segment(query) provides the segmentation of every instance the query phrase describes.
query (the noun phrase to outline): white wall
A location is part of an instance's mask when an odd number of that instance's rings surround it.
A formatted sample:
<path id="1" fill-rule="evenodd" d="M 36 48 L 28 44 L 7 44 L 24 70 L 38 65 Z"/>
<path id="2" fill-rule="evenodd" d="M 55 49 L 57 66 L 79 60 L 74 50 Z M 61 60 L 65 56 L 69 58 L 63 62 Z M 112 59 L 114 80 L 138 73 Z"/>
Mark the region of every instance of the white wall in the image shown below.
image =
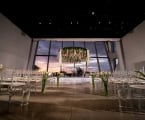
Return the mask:
<path id="1" fill-rule="evenodd" d="M 27 66 L 28 59 L 30 47 L 31 42 L 31 38 L 25 34 L 16 26 L 9 20 L 3 15 L 0 12 L 0 64 L 3 64 L 4 66 L 12 68 L 12 67 L 15 68 L 25 69 Z"/>
<path id="2" fill-rule="evenodd" d="M 123 47 L 124 51 L 124 55 L 125 59 L 126 67 L 127 70 L 132 70 L 139 69 L 139 66 L 138 68 L 134 66 L 141 63 L 145 63 L 142 61 L 145 61 L 145 21 L 144 21 L 131 32 L 122 38 Z M 143 66 L 144 65 L 145 67 L 145 64 L 141 65 Z"/>
<path id="3" fill-rule="evenodd" d="M 118 58 L 118 64 L 116 66 L 116 70 L 123 70 L 121 71 L 125 70 L 125 65 L 123 57 L 124 58 L 123 56 L 122 49 L 121 41 L 117 41 L 115 42 L 116 46 L 116 55 L 117 57 L 115 58 Z"/>

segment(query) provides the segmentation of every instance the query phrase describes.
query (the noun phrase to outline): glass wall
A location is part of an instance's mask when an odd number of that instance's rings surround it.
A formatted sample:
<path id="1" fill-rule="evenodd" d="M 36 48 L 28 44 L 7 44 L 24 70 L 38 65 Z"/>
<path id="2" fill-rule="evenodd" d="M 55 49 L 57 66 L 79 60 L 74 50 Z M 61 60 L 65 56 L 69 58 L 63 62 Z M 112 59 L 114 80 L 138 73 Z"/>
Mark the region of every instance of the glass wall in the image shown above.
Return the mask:
<path id="1" fill-rule="evenodd" d="M 34 66 L 35 66 L 41 70 L 46 70 L 52 72 L 57 72 L 62 71 L 71 72 L 75 69 L 73 68 L 79 67 L 85 71 L 91 72 L 106 71 L 110 71 L 112 70 L 109 58 L 107 53 L 106 42 L 102 41 L 91 42 L 87 41 L 83 42 L 83 41 L 46 41 L 40 40 L 42 41 L 38 41 L 37 45 L 36 52 L 34 59 Z M 67 63 L 63 63 L 60 65 L 58 57 L 59 51 L 59 50 L 64 47 L 80 47 L 87 48 L 89 51 L 89 61 L 87 62 Z"/>

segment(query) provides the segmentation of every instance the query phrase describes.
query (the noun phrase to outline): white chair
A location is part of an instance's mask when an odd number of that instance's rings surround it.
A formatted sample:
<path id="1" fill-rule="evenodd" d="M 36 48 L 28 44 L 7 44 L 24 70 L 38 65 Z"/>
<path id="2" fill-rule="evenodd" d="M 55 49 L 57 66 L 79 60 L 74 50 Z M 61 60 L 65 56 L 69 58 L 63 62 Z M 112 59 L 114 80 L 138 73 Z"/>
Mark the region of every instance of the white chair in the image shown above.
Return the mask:
<path id="1" fill-rule="evenodd" d="M 0 95 L 7 95 L 8 96 L 8 100 L 9 104 L 11 103 L 11 99 L 13 95 L 14 97 L 14 93 L 13 93 L 11 85 L 13 80 L 13 69 L 5 68 L 2 72 L 1 70 L 0 77 L 1 75 L 0 80 Z"/>

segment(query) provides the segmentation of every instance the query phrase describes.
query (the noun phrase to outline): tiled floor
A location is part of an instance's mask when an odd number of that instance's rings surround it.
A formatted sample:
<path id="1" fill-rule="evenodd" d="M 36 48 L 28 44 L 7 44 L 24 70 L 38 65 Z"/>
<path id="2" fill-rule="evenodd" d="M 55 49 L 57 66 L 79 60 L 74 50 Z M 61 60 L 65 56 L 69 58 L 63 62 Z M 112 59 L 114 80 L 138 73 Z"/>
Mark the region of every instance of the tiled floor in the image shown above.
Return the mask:
<path id="1" fill-rule="evenodd" d="M 92 92 L 92 91 L 91 87 L 89 83 L 81 83 L 83 84 L 78 83 L 80 84 L 62 85 L 58 86 L 60 87 L 52 86 L 48 86 L 46 91 L 44 94 L 31 92 L 29 103 L 27 106 L 20 106 L 21 97 L 17 96 L 13 96 L 10 106 L 9 105 L 7 101 L 8 100 L 8 96 L 0 96 L 0 120 L 144 120 L 145 118 L 145 101 L 144 99 L 140 101 L 141 106 L 139 109 L 138 104 L 139 100 L 134 100 L 130 99 L 121 101 L 121 105 L 127 107 L 119 107 L 120 100 L 115 96 L 113 94 L 109 94 L 109 96 L 104 96 L 103 91 L 101 90 L 96 90 Z"/>

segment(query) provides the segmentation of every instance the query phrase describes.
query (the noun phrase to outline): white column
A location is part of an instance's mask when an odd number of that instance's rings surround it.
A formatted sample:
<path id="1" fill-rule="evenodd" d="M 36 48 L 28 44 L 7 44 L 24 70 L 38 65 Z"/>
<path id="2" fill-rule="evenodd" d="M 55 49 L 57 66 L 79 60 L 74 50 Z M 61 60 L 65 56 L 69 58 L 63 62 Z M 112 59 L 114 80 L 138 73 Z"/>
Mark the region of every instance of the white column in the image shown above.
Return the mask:
<path id="1" fill-rule="evenodd" d="M 117 70 L 125 70 L 125 63 L 123 57 L 122 49 L 121 46 L 120 41 L 116 41 L 115 44 L 116 42 L 116 50 L 118 61 L 119 61 L 117 66 Z"/>

